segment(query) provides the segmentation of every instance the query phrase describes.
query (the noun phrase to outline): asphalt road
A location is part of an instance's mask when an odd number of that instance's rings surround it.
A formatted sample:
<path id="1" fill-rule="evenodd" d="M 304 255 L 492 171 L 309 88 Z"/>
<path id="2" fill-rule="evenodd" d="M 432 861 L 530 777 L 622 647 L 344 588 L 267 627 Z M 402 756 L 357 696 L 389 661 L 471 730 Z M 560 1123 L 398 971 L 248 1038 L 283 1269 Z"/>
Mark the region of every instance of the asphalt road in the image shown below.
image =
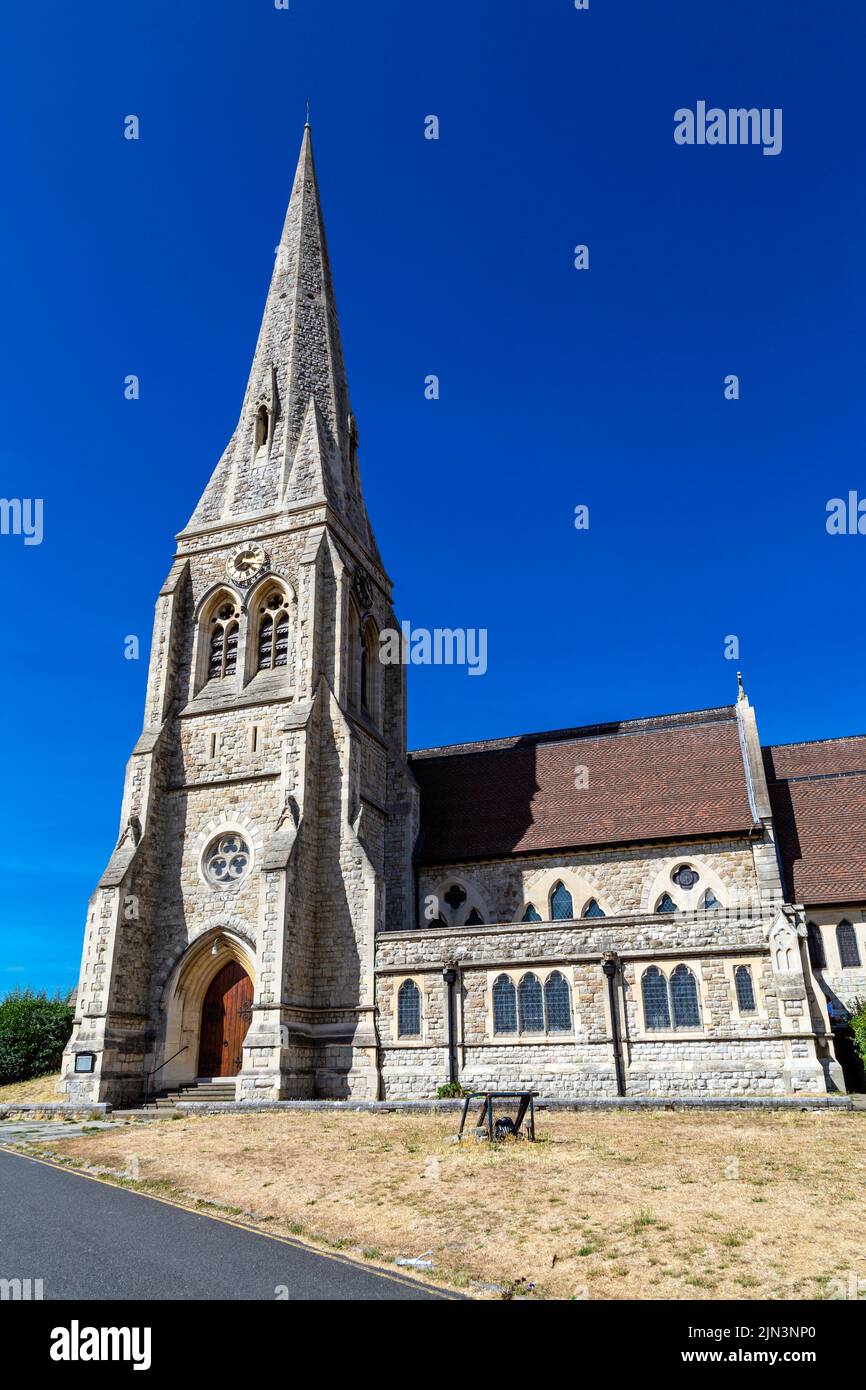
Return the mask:
<path id="1" fill-rule="evenodd" d="M 339 1256 L 322 1255 L 295 1242 L 269 1237 L 0 1149 L 0 1279 L 42 1279 L 45 1300 L 275 1300 L 279 1289 L 287 1300 L 439 1300 L 454 1296 L 389 1273 L 382 1273 Z"/>

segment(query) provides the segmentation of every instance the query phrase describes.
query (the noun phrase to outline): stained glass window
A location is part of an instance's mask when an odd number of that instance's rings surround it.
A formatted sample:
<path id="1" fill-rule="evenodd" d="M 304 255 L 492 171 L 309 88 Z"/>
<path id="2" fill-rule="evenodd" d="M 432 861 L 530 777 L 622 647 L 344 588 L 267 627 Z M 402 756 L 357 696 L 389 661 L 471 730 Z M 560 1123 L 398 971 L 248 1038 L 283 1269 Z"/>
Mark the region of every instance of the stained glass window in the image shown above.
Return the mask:
<path id="1" fill-rule="evenodd" d="M 421 1032 L 421 999 L 420 992 L 416 984 L 412 980 L 407 980 L 402 983 L 398 992 L 398 1036 L 419 1036 Z"/>
<path id="2" fill-rule="evenodd" d="M 861 959 L 856 934 L 854 928 L 850 922 L 843 920 L 836 929 L 837 941 L 841 967 L 861 967 Z"/>
<path id="3" fill-rule="evenodd" d="M 601 918 L 606 915 L 604 911 L 600 906 L 595 898 L 591 898 L 584 908 L 582 915 L 585 918 Z"/>
<path id="4" fill-rule="evenodd" d="M 560 881 L 555 887 L 551 895 L 550 903 L 551 907 L 551 916 L 553 920 L 570 920 L 573 916 L 573 907 L 572 896 Z"/>
<path id="5" fill-rule="evenodd" d="M 540 1033 L 544 1031 L 544 1022 L 542 988 L 539 980 L 534 974 L 528 973 L 521 978 L 518 989 L 518 993 L 521 1033 Z"/>
<path id="6" fill-rule="evenodd" d="M 546 979 L 544 987 L 544 998 L 548 1031 L 553 1032 L 572 1031 L 570 988 L 561 972 L 555 971 Z"/>
<path id="7" fill-rule="evenodd" d="M 671 875 L 672 881 L 686 891 L 690 890 L 699 880 L 699 875 L 690 865 L 684 865 L 677 868 Z"/>
<path id="8" fill-rule="evenodd" d="M 503 974 L 495 980 L 492 991 L 494 1032 L 498 1034 L 508 1034 L 517 1032 L 517 1018 L 516 995 L 514 984 L 508 976 Z"/>
<path id="9" fill-rule="evenodd" d="M 542 919 L 540 915 L 532 903 L 530 903 L 526 908 L 522 920 L 525 922 L 540 922 Z"/>
<path id="10" fill-rule="evenodd" d="M 642 979 L 642 989 L 645 1024 L 647 1029 L 670 1028 L 670 1016 L 666 981 L 661 971 L 656 966 L 651 966 L 644 973 Z"/>
<path id="11" fill-rule="evenodd" d="M 656 907 L 656 913 L 675 913 L 679 910 L 671 897 L 668 893 L 664 893 L 662 897 L 659 901 Z"/>
<path id="12" fill-rule="evenodd" d="M 700 1019 L 696 981 L 692 972 L 684 965 L 678 965 L 670 976 L 670 992 L 674 1026 L 679 1027 L 700 1027 Z"/>
<path id="13" fill-rule="evenodd" d="M 466 925 L 480 925 L 485 921 L 477 909 L 473 907 L 468 915 L 466 919 Z"/>
<path id="14" fill-rule="evenodd" d="M 756 1006 L 752 976 L 749 967 L 742 965 L 735 968 L 735 982 L 738 1007 L 741 1013 L 755 1012 Z"/>
<path id="15" fill-rule="evenodd" d="M 723 906 L 716 897 L 712 889 L 707 889 L 702 901 L 701 907 L 705 910 L 719 909 Z"/>
<path id="16" fill-rule="evenodd" d="M 444 895 L 444 900 L 449 907 L 456 911 L 466 900 L 467 895 L 464 889 L 458 884 L 453 884 Z"/>

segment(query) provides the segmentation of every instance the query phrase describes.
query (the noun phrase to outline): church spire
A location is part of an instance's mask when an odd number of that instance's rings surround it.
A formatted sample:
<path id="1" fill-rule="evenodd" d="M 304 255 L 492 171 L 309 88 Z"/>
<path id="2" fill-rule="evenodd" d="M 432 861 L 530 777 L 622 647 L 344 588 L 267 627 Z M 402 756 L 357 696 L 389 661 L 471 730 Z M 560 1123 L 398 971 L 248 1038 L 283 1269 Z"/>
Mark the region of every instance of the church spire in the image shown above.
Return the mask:
<path id="1" fill-rule="evenodd" d="M 310 123 L 304 129 L 300 154 L 239 421 L 233 435 L 190 522 L 190 528 L 281 508 L 284 504 L 327 499 L 365 544 L 373 548 L 356 466 L 357 433 L 351 410 L 312 145 Z M 317 467 L 309 468 L 311 419 L 315 426 Z M 306 466 L 301 469 L 307 484 L 293 476 L 302 442 Z M 320 483 L 319 498 L 307 494 L 314 481 Z"/>

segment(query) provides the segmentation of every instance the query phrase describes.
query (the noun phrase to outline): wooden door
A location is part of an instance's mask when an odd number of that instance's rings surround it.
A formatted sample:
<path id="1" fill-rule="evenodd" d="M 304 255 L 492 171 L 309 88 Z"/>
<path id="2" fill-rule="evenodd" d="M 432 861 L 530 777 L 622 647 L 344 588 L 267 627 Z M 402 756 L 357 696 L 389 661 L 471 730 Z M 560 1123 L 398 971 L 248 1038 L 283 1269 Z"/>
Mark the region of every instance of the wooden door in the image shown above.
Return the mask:
<path id="1" fill-rule="evenodd" d="M 215 976 L 208 989 L 203 1003 L 200 1036 L 198 1075 L 204 1077 L 237 1075 L 241 1071 L 243 1043 L 252 1018 L 253 987 L 249 976 L 237 962 L 231 960 Z"/>

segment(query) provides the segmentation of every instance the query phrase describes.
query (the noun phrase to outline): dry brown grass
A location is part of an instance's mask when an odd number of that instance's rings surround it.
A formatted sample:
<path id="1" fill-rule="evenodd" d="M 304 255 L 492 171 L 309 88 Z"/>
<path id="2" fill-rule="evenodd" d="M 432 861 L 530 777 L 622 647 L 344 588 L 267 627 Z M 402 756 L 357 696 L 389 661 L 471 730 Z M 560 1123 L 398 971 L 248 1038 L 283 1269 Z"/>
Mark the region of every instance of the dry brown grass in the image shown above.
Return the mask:
<path id="1" fill-rule="evenodd" d="M 141 1181 L 247 1212 L 268 1228 L 337 1246 L 385 1265 L 399 1255 L 420 1256 L 432 1250 L 435 1278 L 460 1285 L 480 1281 L 512 1286 L 525 1279 L 542 1298 L 821 1299 L 831 1277 L 866 1276 L 866 1218 L 862 1196 L 866 1166 L 866 1116 L 842 1113 L 697 1114 L 672 1112 L 540 1114 L 538 1144 L 449 1144 L 456 1120 L 442 1115 L 284 1113 L 187 1119 L 141 1124 L 52 1145 L 52 1152 L 123 1174 L 137 1157 Z"/>
<path id="2" fill-rule="evenodd" d="M 57 1089 L 61 1073 L 55 1073 L 27 1081 L 8 1084 L 0 1086 L 0 1104 L 13 1102 L 30 1103 L 43 1102 L 62 1102 L 65 1098 Z"/>

